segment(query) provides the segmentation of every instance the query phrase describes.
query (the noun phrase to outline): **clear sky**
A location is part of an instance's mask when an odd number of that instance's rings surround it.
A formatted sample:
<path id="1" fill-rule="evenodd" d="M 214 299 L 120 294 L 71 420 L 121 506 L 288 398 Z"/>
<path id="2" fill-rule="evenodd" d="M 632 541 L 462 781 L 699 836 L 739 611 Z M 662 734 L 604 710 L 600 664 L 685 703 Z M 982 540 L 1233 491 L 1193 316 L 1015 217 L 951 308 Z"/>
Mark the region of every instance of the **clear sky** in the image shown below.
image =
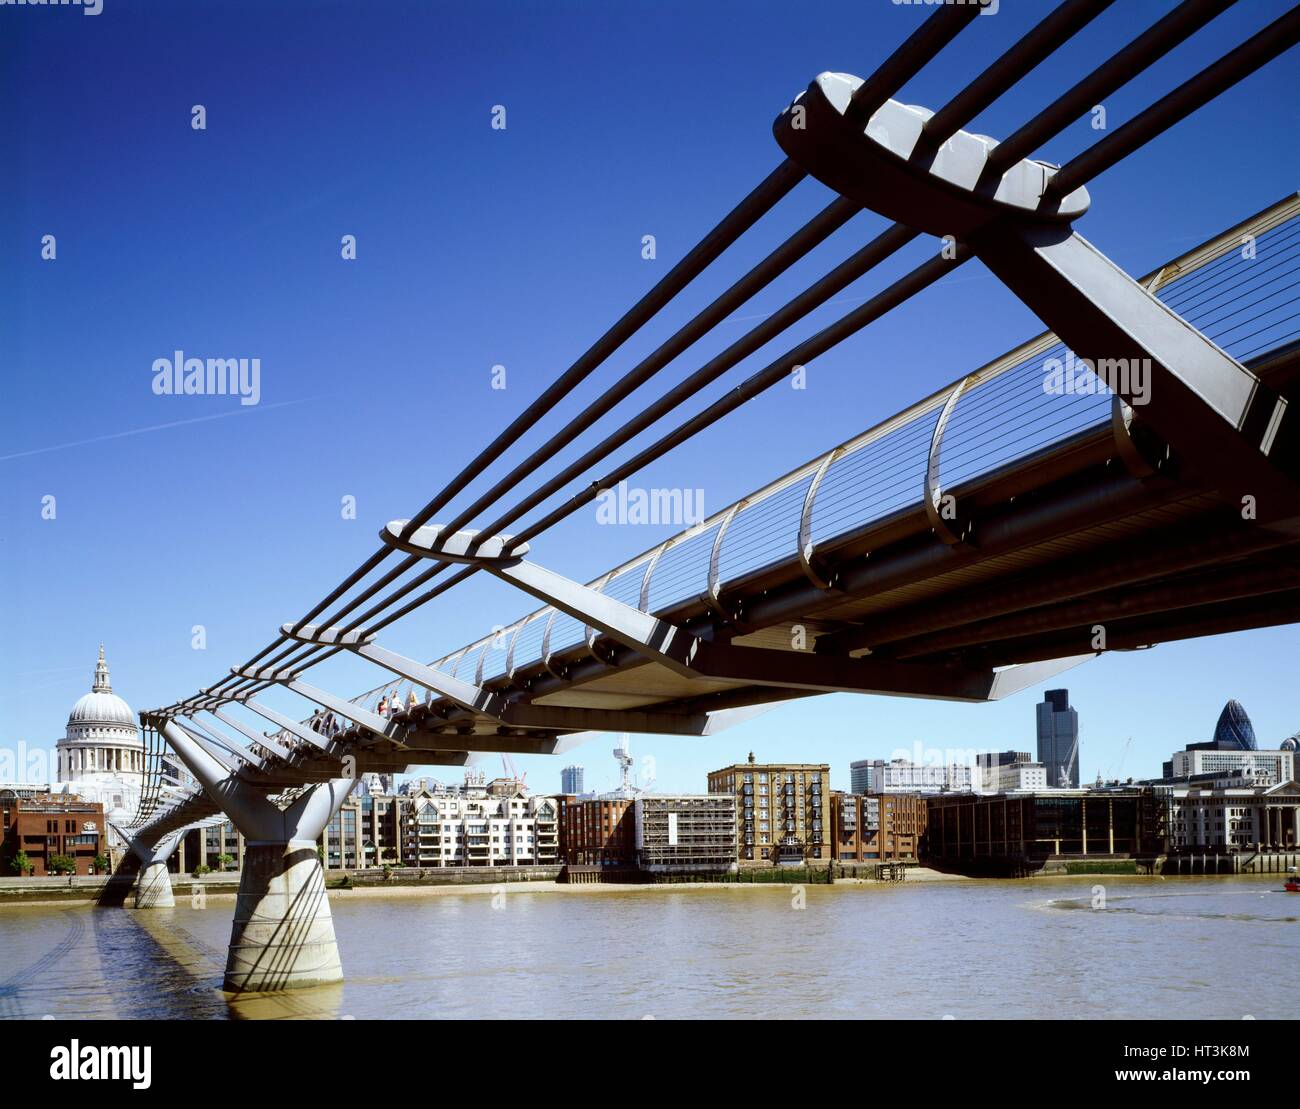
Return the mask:
<path id="1" fill-rule="evenodd" d="M 386 520 L 409 516 L 781 160 L 769 128 L 780 109 L 822 69 L 869 73 L 932 9 L 877 0 L 791 5 L 756 0 L 722 3 L 138 3 L 104 0 L 104 9 L 0 7 L 0 262 L 6 294 L 0 329 L 5 403 L 0 408 L 0 746 L 53 745 L 105 642 L 116 690 L 137 709 L 167 703 L 212 682 L 264 646 L 371 552 Z M 814 364 L 806 392 L 767 395 L 639 476 L 644 486 L 699 488 L 712 512 L 1039 332 L 1039 323 L 975 262 Z M 1093 207 L 1078 229 L 1130 272 L 1141 273 L 1297 189 L 1300 65 L 1293 51 L 1092 184 Z M 1299 729 L 1300 630 L 1290 626 L 1105 657 L 1063 677 L 1081 717 L 1081 774 L 1154 774 L 1173 748 L 1208 737 L 1227 697 L 1244 702 L 1264 746 Z M 702 790 L 707 770 L 744 757 L 831 762 L 834 785 L 847 786 L 849 761 L 909 746 L 1033 748 L 1035 690 L 989 706 L 837 695 L 796 702 L 710 740 L 633 737 L 633 754 L 653 757 L 657 788 Z M 526 441 L 534 444 L 830 199 L 822 185 L 807 180 L 661 319 L 621 351 Z M 1173 4 L 1124 0 L 974 123 L 974 130 L 1002 136 Z M 430 660 L 535 607 L 498 584 L 476 582 L 430 606 L 385 636 L 392 648 Z M 1104 105 L 1112 128 L 1287 8 L 1282 0 L 1245 0 Z M 905 99 L 937 108 L 1047 10 L 1044 3 L 1004 0 L 905 89 Z M 885 226 L 865 212 L 655 380 L 677 381 Z M 583 512 L 532 546 L 537 559 L 584 581 L 669 535 L 671 527 L 599 527 Z M 173 353 L 261 359 L 261 400 L 154 394 L 152 364 Z M 807 335 L 934 250 L 927 240 L 814 315 L 794 335 Z M 382 674 L 346 658 L 317 670 L 312 680 L 349 694 L 379 683 Z M 579 752 L 591 788 L 614 784 L 613 736 Z M 1098 137 L 1084 118 L 1038 154 L 1061 163 Z M 559 760 L 519 758 L 533 788 L 558 788 Z M 762 351 L 706 394 L 710 400 L 790 344 Z M 285 693 L 267 699 L 301 716 L 306 704 Z M 356 235 L 357 259 L 341 259 L 342 236 Z M 44 235 L 56 236 L 57 259 L 41 260 Z M 496 364 L 506 366 L 506 390 L 490 388 Z M 491 128 L 493 106 L 506 107 L 506 129 Z M 206 130 L 191 127 L 193 106 L 206 108 Z M 656 236 L 657 258 L 641 257 L 646 234 Z M 342 518 L 341 498 L 355 497 L 356 519 Z M 206 650 L 191 648 L 194 626 L 205 628 Z"/>

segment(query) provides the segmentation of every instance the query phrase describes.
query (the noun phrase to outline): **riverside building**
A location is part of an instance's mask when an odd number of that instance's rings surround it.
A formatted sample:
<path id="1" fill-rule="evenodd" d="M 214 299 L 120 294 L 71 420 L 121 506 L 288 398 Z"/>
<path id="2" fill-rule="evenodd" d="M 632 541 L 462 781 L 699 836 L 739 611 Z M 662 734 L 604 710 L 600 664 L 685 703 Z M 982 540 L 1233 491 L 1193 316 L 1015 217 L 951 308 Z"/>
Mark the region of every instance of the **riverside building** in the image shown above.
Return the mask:
<path id="1" fill-rule="evenodd" d="M 1051 789 L 1043 793 L 940 795 L 928 797 L 926 855 L 941 862 L 996 866 L 1012 863 L 1041 864 L 1049 860 L 1075 857 L 1155 855 L 1163 849 L 1160 805 L 1150 788 L 1118 788 L 1099 791 Z"/>
<path id="2" fill-rule="evenodd" d="M 559 802 L 553 797 L 493 796 L 487 782 L 474 778 L 461 786 L 447 787 L 431 779 L 413 792 L 372 792 L 381 783 L 371 782 L 371 792 L 350 795 L 330 821 L 317 843 L 325 870 L 362 870 L 388 866 L 434 868 L 460 866 L 552 865 L 558 861 Z M 193 831 L 186 836 L 175 856 L 180 871 L 202 864 L 217 870 L 221 854 L 230 857 L 229 869 L 241 869 L 245 847 L 243 838 L 229 821 Z"/>
<path id="3" fill-rule="evenodd" d="M 565 801 L 561 837 L 564 861 L 571 865 L 616 868 L 630 868 L 636 865 L 636 835 L 634 798 L 629 796 L 608 795 L 596 797 L 581 797 Z"/>
<path id="4" fill-rule="evenodd" d="M 484 786 L 468 785 L 460 790 L 418 794 L 408 799 L 402 818 L 401 862 L 403 866 L 427 868 L 473 866 L 555 865 L 559 860 L 559 802 L 555 797 L 522 795 L 494 796 Z"/>
<path id="5" fill-rule="evenodd" d="M 736 764 L 708 773 L 709 793 L 734 795 L 737 808 L 737 855 L 741 865 L 798 865 L 828 860 L 833 856 L 829 832 L 830 810 L 829 764 L 757 764 L 752 751 L 746 763 Z"/>
<path id="6" fill-rule="evenodd" d="M 1221 775 L 1209 775 L 1183 782 L 1154 785 L 1154 793 L 1166 806 L 1168 850 L 1172 853 L 1206 851 L 1225 853 L 1295 851 L 1300 845 L 1300 785 L 1290 780 L 1279 783 L 1263 782 L 1247 769 Z"/>
<path id="7" fill-rule="evenodd" d="M 910 793 L 860 795 L 835 791 L 831 795 L 831 823 L 835 839 L 833 856 L 836 860 L 857 862 L 916 861 L 921 854 L 928 813 L 926 797 L 920 794 Z"/>
<path id="8" fill-rule="evenodd" d="M 643 871 L 686 874 L 735 872 L 738 868 L 736 826 L 736 798 L 730 794 L 709 794 L 705 795 L 641 795 L 632 803 L 637 867 Z"/>
<path id="9" fill-rule="evenodd" d="M 15 859 L 21 851 L 26 854 L 32 875 L 41 876 L 53 874 L 52 860 L 61 857 L 71 862 L 72 874 L 87 875 L 94 873 L 96 857 L 108 855 L 104 808 L 102 804 L 70 794 L 37 793 L 22 797 L 12 790 L 0 790 L 0 851 L 6 871 L 13 873 Z"/>

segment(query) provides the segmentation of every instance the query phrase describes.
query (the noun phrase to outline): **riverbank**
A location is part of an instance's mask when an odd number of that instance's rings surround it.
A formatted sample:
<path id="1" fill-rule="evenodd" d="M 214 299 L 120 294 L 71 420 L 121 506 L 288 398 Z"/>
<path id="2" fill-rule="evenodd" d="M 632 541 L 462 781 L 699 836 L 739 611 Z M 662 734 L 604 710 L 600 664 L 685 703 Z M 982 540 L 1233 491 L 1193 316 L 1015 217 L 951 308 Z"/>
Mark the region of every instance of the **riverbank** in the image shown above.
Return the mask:
<path id="1" fill-rule="evenodd" d="M 335 871 L 327 874 L 327 890 L 331 900 L 352 900 L 374 897 L 412 897 L 486 895 L 549 892 L 563 894 L 674 891 L 698 889 L 783 889 L 810 882 L 803 872 L 793 872 L 787 882 L 702 881 L 568 884 L 551 878 L 522 880 L 516 875 L 503 873 L 496 881 L 455 882 L 445 880 L 445 872 L 435 880 L 384 880 L 375 872 L 343 875 L 344 885 Z M 100 877 L 81 877 L 73 879 L 0 878 L 0 906 L 81 906 L 97 904 L 107 883 Z M 198 876 L 171 875 L 175 899 L 218 901 L 235 900 L 239 882 L 238 873 Z M 908 883 L 981 881 L 920 867 L 909 867 L 904 880 Z M 900 883 L 859 877 L 836 877 L 834 886 L 895 886 Z M 125 904 L 133 904 L 133 889 Z M 812 884 L 825 885 L 824 880 Z"/>
<path id="2" fill-rule="evenodd" d="M 475 895 L 492 896 L 531 893 L 552 893 L 564 896 L 615 894 L 648 894 L 702 890 L 786 890 L 799 885 L 828 886 L 824 881 L 809 882 L 801 872 L 792 873 L 788 882 L 707 881 L 566 884 L 552 879 L 521 881 L 503 877 L 499 882 L 456 882 L 370 881 L 338 885 L 338 879 L 331 874 L 327 891 L 331 901 L 341 902 L 380 898 L 401 899 Z M 78 882 L 99 884 L 44 890 L 28 888 L 17 897 L 11 886 L 0 889 L 0 906 L 76 907 L 97 904 L 103 881 L 82 878 Z M 831 885 L 835 887 L 870 887 L 884 890 L 929 883 L 983 885 L 998 882 L 1004 879 L 959 875 L 917 866 L 907 868 L 905 880 L 891 881 L 860 877 L 836 877 Z M 194 877 L 171 875 L 176 901 L 219 903 L 233 902 L 238 892 L 238 875 L 230 874 Z M 1163 875 L 1105 875 L 1106 880 L 1165 881 Z M 1058 874 L 1041 876 L 1036 880 L 1042 882 L 1086 876 Z M 129 907 L 133 902 L 133 895 L 125 902 Z"/>
<path id="3" fill-rule="evenodd" d="M 793 877 L 789 883 L 717 881 L 666 883 L 595 883 L 571 884 L 552 881 L 537 881 L 525 883 L 503 883 L 493 886 L 479 884 L 427 886 L 378 884 L 329 890 L 331 899 L 351 900 L 375 897 L 413 897 L 481 895 L 513 895 L 548 892 L 571 896 L 581 895 L 682 893 L 696 890 L 729 891 L 773 890 L 786 891 L 792 886 L 804 884 Z M 974 882 L 978 880 L 917 867 L 909 869 L 906 884 L 929 882 Z M 904 883 L 862 878 L 836 878 L 831 885 L 835 887 L 855 886 L 893 888 Z M 828 883 L 818 882 L 818 888 L 825 888 Z"/>
<path id="4" fill-rule="evenodd" d="M 0 878 L 0 907 L 10 905 L 81 906 L 98 903 L 111 882 L 123 880 L 102 876 L 22 877 L 6 876 Z M 229 894 L 233 896 L 238 891 L 239 877 L 238 873 L 219 873 L 197 877 L 171 874 L 173 887 L 179 898 L 182 888 L 188 895 L 193 888 L 204 889 L 205 896 Z M 128 903 L 134 901 L 134 878 L 127 888 Z"/>
<path id="5" fill-rule="evenodd" d="M 532 893 L 552 893 L 561 895 L 646 894 L 700 890 L 787 890 L 800 884 L 825 888 L 829 883 L 792 871 L 788 881 L 719 881 L 563 883 L 550 878 L 525 880 L 503 874 L 496 881 L 448 882 L 444 871 L 436 881 L 384 880 L 374 872 L 339 876 L 337 871 L 327 874 L 327 893 L 334 903 L 380 898 L 404 899 L 455 896 L 499 896 Z M 1026 879 L 961 875 L 913 865 L 900 882 L 853 876 L 835 877 L 831 887 L 870 887 L 885 890 L 927 884 L 980 886 L 1025 881 L 1041 884 L 1083 880 L 1145 884 L 1184 881 L 1194 876 L 1172 874 L 1051 872 Z M 69 886 L 67 879 L 57 879 L 58 885 L 36 886 L 41 879 L 0 878 L 0 907 L 76 907 L 98 904 L 105 880 L 82 877 Z M 238 893 L 239 874 L 231 873 L 200 877 L 171 875 L 176 902 L 233 903 Z M 1224 875 L 1218 877 L 1270 877 L 1266 875 Z M 132 906 L 134 894 L 132 890 L 124 904 Z"/>

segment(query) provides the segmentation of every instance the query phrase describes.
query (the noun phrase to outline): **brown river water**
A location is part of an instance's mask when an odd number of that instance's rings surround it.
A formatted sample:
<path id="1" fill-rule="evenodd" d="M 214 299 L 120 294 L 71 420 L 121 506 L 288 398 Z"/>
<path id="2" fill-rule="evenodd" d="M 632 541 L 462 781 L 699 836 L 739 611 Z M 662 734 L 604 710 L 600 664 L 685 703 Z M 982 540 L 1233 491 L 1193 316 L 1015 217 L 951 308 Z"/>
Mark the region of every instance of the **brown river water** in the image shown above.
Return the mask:
<path id="1" fill-rule="evenodd" d="M 941 881 L 871 885 L 529 890 L 406 895 L 330 894 L 346 981 L 337 986 L 231 1000 L 219 991 L 234 900 L 214 897 L 197 909 L 177 881 L 177 908 L 145 911 L 50 905 L 0 907 L 0 1018 L 690 1018 L 1294 1018 L 1299 1016 L 1300 896 L 1284 894 L 1279 877 L 1116 878 L 1106 877 L 1017 881 Z"/>

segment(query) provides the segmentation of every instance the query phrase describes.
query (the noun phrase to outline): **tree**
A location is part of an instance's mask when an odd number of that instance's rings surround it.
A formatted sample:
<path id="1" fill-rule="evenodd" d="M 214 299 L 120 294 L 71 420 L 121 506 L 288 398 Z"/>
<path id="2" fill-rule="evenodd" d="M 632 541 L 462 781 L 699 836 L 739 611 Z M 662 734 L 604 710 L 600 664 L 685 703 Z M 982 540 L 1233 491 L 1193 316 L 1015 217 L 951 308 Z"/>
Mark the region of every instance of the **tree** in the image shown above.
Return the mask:
<path id="1" fill-rule="evenodd" d="M 97 854 L 93 860 L 93 867 L 96 872 L 107 872 L 110 866 L 110 860 L 105 856 L 101 854 Z"/>
<path id="2" fill-rule="evenodd" d="M 55 854 L 49 857 L 47 867 L 52 874 L 73 874 L 76 870 L 76 862 L 71 856 Z"/>
<path id="3" fill-rule="evenodd" d="M 227 853 L 223 853 L 217 856 L 217 861 L 223 871 L 234 861 L 234 857 Z"/>
<path id="4" fill-rule="evenodd" d="M 211 873 L 211 867 L 205 864 L 199 864 L 192 870 L 193 876 L 198 877 Z"/>
<path id="5" fill-rule="evenodd" d="M 24 876 L 32 872 L 33 866 L 29 856 L 25 851 L 19 850 L 12 857 L 10 861 L 12 868 L 16 871 L 19 876 Z"/>

